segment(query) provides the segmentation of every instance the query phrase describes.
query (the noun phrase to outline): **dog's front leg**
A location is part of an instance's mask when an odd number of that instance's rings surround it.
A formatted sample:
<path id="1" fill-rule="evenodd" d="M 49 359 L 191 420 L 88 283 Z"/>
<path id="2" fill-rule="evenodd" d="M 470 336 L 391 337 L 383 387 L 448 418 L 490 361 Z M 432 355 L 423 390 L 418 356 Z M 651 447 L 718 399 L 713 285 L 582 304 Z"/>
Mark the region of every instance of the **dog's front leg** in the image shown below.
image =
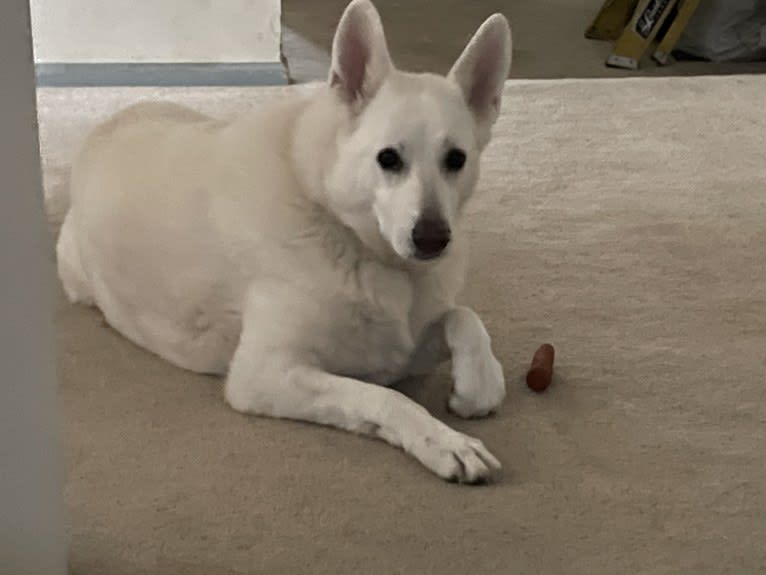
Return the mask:
<path id="1" fill-rule="evenodd" d="M 452 357 L 453 388 L 449 401 L 449 407 L 455 413 L 463 417 L 481 417 L 492 413 L 502 402 L 505 396 L 505 383 L 502 367 L 492 352 L 490 336 L 477 314 L 471 309 L 464 307 L 456 307 L 445 313 L 442 317 L 427 328 L 407 372 L 412 375 L 421 375 L 427 373 L 437 365 Z"/>
<path id="2" fill-rule="evenodd" d="M 500 465 L 479 440 L 457 432 L 433 417 L 422 407 L 397 391 L 345 377 L 336 376 L 288 358 L 260 357 L 245 346 L 240 345 L 232 363 L 225 391 L 227 402 L 237 410 L 248 413 L 316 422 L 383 439 L 393 445 L 401 447 L 442 478 L 465 483 L 480 483 L 490 481 L 499 473 Z"/>

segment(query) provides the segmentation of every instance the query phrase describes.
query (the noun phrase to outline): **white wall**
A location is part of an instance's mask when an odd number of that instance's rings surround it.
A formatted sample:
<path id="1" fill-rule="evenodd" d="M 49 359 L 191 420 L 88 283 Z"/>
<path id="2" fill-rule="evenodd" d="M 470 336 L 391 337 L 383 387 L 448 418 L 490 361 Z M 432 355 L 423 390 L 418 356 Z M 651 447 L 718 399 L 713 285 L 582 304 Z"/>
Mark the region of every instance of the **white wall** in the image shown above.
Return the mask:
<path id="1" fill-rule="evenodd" d="M 36 61 L 40 63 L 69 62 L 172 63 L 191 62 L 278 62 L 280 58 L 280 0 L 30 0 Z"/>

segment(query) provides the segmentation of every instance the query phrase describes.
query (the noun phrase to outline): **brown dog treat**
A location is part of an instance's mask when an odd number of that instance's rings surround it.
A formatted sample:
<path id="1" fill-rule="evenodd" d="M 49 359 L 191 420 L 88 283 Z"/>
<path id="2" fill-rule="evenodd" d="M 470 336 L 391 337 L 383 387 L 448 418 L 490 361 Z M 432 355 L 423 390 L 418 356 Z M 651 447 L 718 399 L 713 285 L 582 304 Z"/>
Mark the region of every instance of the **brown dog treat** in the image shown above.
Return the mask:
<path id="1" fill-rule="evenodd" d="M 553 346 L 549 344 L 543 344 L 538 348 L 533 357 L 529 371 L 527 372 L 526 381 L 529 388 L 539 393 L 545 391 L 551 383 L 553 371 L 553 367 L 555 352 Z"/>

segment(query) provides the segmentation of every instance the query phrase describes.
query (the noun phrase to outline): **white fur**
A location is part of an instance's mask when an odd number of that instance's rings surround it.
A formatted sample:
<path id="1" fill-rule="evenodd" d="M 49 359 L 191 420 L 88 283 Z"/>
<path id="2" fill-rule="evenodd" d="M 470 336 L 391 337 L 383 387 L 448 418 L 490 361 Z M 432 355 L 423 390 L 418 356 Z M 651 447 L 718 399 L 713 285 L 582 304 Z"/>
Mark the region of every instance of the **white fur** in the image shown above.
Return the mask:
<path id="1" fill-rule="evenodd" d="M 58 244 L 59 273 L 70 300 L 97 304 L 109 323 L 131 340 L 180 366 L 197 372 L 228 373 L 224 397 L 238 411 L 313 421 L 376 436 L 403 448 L 442 477 L 470 483 L 489 480 L 501 466 L 479 441 L 452 430 L 406 397 L 384 386 L 413 373 L 424 373 L 452 355 L 455 383 L 450 407 L 463 417 L 485 415 L 499 406 L 506 392 L 501 368 L 492 353 L 489 336 L 474 312 L 454 305 L 465 271 L 465 244 L 459 228 L 463 205 L 473 191 L 478 175 L 479 155 L 488 141 L 510 60 L 510 32 L 504 17 L 492 16 L 478 32 L 448 78 L 400 73 L 391 64 L 378 14 L 368 0 L 356 0 L 349 5 L 338 27 L 329 82 L 309 98 L 295 97 L 226 124 L 170 103 L 144 103 L 123 111 L 93 132 L 73 166 L 71 203 Z M 441 258 L 416 261 L 410 234 L 425 205 L 437 210 L 452 228 L 452 241 Z M 399 149 L 407 167 L 399 174 L 385 173 L 376 162 L 378 151 L 390 145 Z M 445 173 L 443 157 L 455 145 L 467 152 L 466 166 L 457 174 Z"/>

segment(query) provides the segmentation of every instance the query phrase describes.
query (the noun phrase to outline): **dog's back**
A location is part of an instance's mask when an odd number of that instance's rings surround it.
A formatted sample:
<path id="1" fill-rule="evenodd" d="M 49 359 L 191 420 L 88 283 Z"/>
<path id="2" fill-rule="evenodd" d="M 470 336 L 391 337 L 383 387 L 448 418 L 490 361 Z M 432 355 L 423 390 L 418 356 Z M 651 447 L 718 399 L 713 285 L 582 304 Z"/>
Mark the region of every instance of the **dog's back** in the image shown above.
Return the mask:
<path id="1" fill-rule="evenodd" d="M 98 304 L 109 322 L 130 339 L 183 367 L 196 371 L 225 373 L 239 335 L 242 294 L 260 256 L 257 249 L 263 236 L 295 224 L 288 209 L 291 172 L 288 153 L 292 123 L 303 101 L 293 99 L 231 122 L 216 120 L 179 105 L 160 102 L 141 103 L 121 111 L 93 131 L 72 166 L 70 210 L 64 222 L 58 244 L 59 272 L 70 300 Z"/>

